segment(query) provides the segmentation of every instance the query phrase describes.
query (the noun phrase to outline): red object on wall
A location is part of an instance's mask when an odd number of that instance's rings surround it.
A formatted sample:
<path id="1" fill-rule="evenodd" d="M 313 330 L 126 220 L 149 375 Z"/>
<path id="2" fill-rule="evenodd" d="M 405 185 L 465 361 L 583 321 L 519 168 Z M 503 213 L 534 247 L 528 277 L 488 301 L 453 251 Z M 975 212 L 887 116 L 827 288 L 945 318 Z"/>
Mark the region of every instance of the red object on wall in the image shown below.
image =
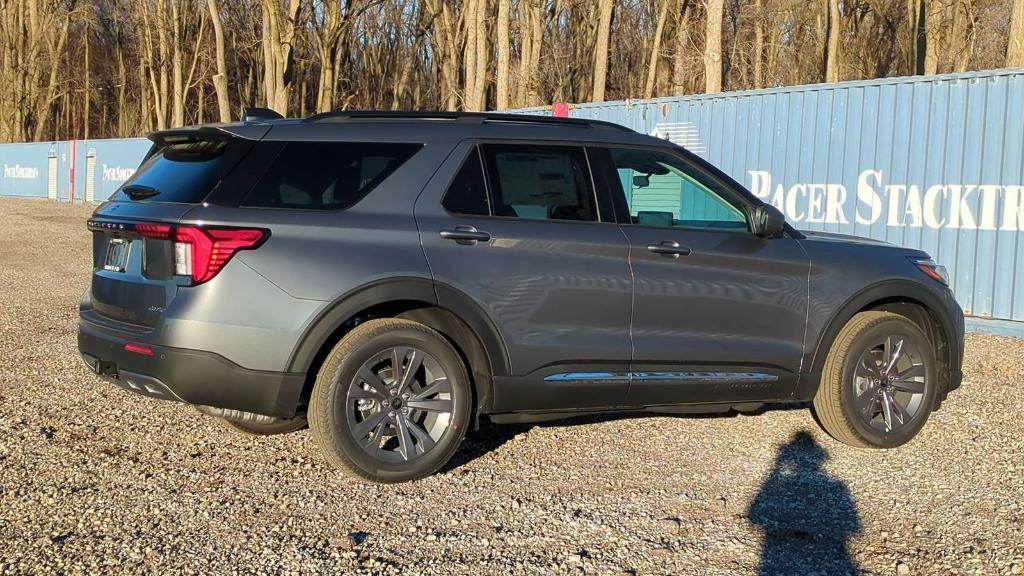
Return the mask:
<path id="1" fill-rule="evenodd" d="M 567 103 L 563 102 L 556 102 L 552 104 L 552 116 L 557 117 L 564 118 L 569 117 L 569 107 Z"/>
<path id="2" fill-rule="evenodd" d="M 69 177 L 69 202 L 74 204 L 75 188 L 75 172 L 76 150 L 76 140 L 70 140 Z"/>

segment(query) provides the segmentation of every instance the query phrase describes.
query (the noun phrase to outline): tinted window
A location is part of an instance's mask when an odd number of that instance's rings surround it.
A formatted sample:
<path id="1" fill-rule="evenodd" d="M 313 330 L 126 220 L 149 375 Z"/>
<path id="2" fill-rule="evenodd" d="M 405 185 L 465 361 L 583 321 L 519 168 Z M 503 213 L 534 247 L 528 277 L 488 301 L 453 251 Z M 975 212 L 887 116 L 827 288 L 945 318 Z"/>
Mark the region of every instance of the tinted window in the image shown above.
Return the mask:
<path id="1" fill-rule="evenodd" d="M 723 185 L 708 177 L 676 156 L 662 152 L 632 149 L 612 149 L 611 153 L 628 207 L 631 223 L 650 226 L 748 229 L 745 213 L 727 200 L 731 195 Z"/>
<path id="2" fill-rule="evenodd" d="M 422 146 L 415 144 L 348 143 L 327 142 L 289 142 L 243 202 L 244 206 L 306 209 L 339 209 L 351 206 L 387 177 Z"/>
<path id="3" fill-rule="evenodd" d="M 546 219 L 592 221 L 597 219 L 594 207 L 594 195 L 585 154 L 581 148 L 557 146 L 503 145 L 485 145 L 483 149 L 488 175 L 494 215 L 532 219 Z"/>
<path id="4" fill-rule="evenodd" d="M 132 177 L 113 194 L 111 200 L 150 202 L 199 203 L 207 197 L 237 160 L 237 156 L 248 150 L 249 144 L 241 141 L 196 141 L 166 145 L 157 148 L 142 164 Z M 147 191 L 132 198 L 125 191 Z"/>
<path id="5" fill-rule="evenodd" d="M 489 215 L 489 207 L 486 187 L 479 152 L 475 149 L 465 161 L 446 192 L 442 205 L 450 212 L 455 214 L 476 215 Z"/>

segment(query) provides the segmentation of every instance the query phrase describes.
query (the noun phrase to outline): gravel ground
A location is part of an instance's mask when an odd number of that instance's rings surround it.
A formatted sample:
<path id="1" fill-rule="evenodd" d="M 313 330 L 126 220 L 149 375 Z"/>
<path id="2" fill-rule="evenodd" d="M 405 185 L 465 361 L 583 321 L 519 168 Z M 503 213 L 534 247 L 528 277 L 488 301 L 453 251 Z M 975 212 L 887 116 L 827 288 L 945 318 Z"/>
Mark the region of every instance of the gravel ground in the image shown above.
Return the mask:
<path id="1" fill-rule="evenodd" d="M 76 355 L 76 304 L 88 281 L 87 208 L 24 200 L 0 200 L 0 470 L 0 574 L 105 573 L 530 573 L 666 574 L 833 573 L 856 569 L 871 574 L 1024 574 L 1024 444 L 1019 425 L 1024 412 L 1022 340 L 976 335 L 968 337 L 965 382 L 913 443 L 895 451 L 863 451 L 842 446 L 818 430 L 807 410 L 774 410 L 755 415 L 706 418 L 663 417 L 592 419 L 566 424 L 488 428 L 467 441 L 448 470 L 416 483 L 384 487 L 357 483 L 325 465 L 307 431 L 270 438 L 242 437 L 184 405 L 154 401 L 121 391 L 89 374 Z"/>

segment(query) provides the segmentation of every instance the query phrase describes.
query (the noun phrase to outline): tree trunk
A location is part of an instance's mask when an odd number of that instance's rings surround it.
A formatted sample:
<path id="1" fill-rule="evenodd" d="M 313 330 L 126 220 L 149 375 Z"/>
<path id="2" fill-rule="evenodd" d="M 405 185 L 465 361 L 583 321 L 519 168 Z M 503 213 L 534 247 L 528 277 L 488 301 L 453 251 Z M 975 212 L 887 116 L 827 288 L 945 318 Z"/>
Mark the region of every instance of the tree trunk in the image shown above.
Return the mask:
<path id="1" fill-rule="evenodd" d="M 1014 0 L 1013 2 L 1009 32 L 1009 40 L 1006 58 L 1006 67 L 1024 67 L 1024 0 Z"/>
<path id="2" fill-rule="evenodd" d="M 211 77 L 217 97 L 219 122 L 230 122 L 231 116 L 231 109 L 228 91 L 229 82 L 225 54 L 225 44 L 222 24 L 216 0 L 207 0 L 207 4 L 213 26 L 215 39 L 217 73 Z"/>
<path id="3" fill-rule="evenodd" d="M 539 104 L 538 86 L 539 87 L 538 69 L 546 24 L 544 16 L 544 0 L 522 0 L 520 7 L 521 15 L 519 20 L 521 41 L 520 66 L 517 105 L 522 106 Z"/>
<path id="4" fill-rule="evenodd" d="M 463 18 L 463 24 L 465 41 L 464 54 L 463 110 L 475 110 L 474 96 L 476 92 L 477 72 L 476 66 L 477 58 L 476 53 L 478 46 L 474 29 L 477 21 L 477 12 L 479 8 L 479 0 L 467 0 Z"/>
<path id="5" fill-rule="evenodd" d="M 940 52 L 940 43 L 943 20 L 943 0 L 923 0 L 926 2 L 924 23 L 925 29 L 925 35 L 924 74 L 935 74 L 939 72 Z"/>
<path id="6" fill-rule="evenodd" d="M 842 26 L 842 16 L 840 6 L 840 0 L 828 0 L 828 4 L 829 10 L 827 22 L 827 33 L 828 39 L 827 43 L 826 70 L 825 78 L 826 82 L 839 82 L 841 77 L 840 65 L 841 67 L 840 58 Z"/>
<path id="7" fill-rule="evenodd" d="M 654 34 L 649 62 L 647 79 L 644 91 L 644 97 L 649 98 L 653 97 L 661 49 L 662 36 L 667 17 L 669 5 L 676 0 L 662 0 L 661 8 L 659 14 Z"/>
<path id="8" fill-rule="evenodd" d="M 477 0 L 476 23 L 473 35 L 477 44 L 476 53 L 476 67 L 473 97 L 473 110 L 482 111 L 486 109 L 486 91 L 488 83 L 488 72 L 487 68 L 489 52 L 487 22 L 488 0 Z"/>
<path id="9" fill-rule="evenodd" d="M 946 43 L 949 50 L 949 64 L 953 72 L 967 72 L 973 54 L 975 33 L 973 0 L 957 0 L 952 16 L 953 20 L 949 28 L 949 37 Z M 1012 41 L 1013 37 L 1012 32 L 1009 37 Z"/>
<path id="10" fill-rule="evenodd" d="M 704 56 L 705 80 L 705 93 L 717 93 L 722 91 L 723 87 L 722 60 L 722 32 L 724 16 L 724 0 L 708 0 L 707 5 L 706 28 Z"/>
<path id="11" fill-rule="evenodd" d="M 924 73 L 924 59 L 926 43 L 925 29 L 923 25 L 925 18 L 925 9 L 924 0 L 907 0 L 908 32 L 908 44 L 907 51 L 908 61 L 911 66 L 911 73 L 919 75 Z"/>
<path id="12" fill-rule="evenodd" d="M 84 82 L 83 105 L 83 117 L 82 121 L 83 127 L 83 139 L 88 140 L 90 136 L 90 111 L 91 89 L 90 83 L 91 79 L 90 50 L 89 26 L 85 26 L 84 43 Z"/>
<path id="13" fill-rule="evenodd" d="M 273 107 L 276 101 L 276 96 L 275 91 L 276 85 L 275 78 L 277 74 L 276 67 L 276 59 L 274 55 L 273 41 L 271 35 L 271 29 L 272 27 L 270 15 L 271 7 L 265 1 L 262 5 L 263 18 L 262 23 L 262 42 L 264 66 L 264 94 L 267 107 Z"/>
<path id="14" fill-rule="evenodd" d="M 690 48 L 690 36 L 689 32 L 690 18 L 690 6 L 688 1 L 684 0 L 678 14 L 676 25 L 676 44 L 673 57 L 672 94 L 677 95 L 685 94 L 687 85 L 686 55 Z"/>
<path id="15" fill-rule="evenodd" d="M 183 37 L 181 16 L 178 4 L 180 0 L 169 0 L 171 5 L 172 53 L 173 104 L 172 113 L 172 127 L 184 126 L 185 95 L 186 89 L 184 85 L 183 72 L 184 63 L 183 50 L 184 39 Z"/>
<path id="16" fill-rule="evenodd" d="M 763 69 L 766 19 L 766 15 L 764 11 L 763 0 L 755 0 L 755 12 L 754 16 L 755 20 L 755 33 L 753 53 L 753 86 L 756 90 L 765 86 Z"/>
<path id="17" fill-rule="evenodd" d="M 509 76 L 511 44 L 510 39 L 510 0 L 498 0 L 497 29 L 497 57 L 496 104 L 498 110 L 506 110 L 509 106 Z"/>
<path id="18" fill-rule="evenodd" d="M 599 0 L 599 17 L 594 54 L 594 63 L 593 86 L 591 101 L 598 102 L 604 102 L 608 68 L 609 43 L 614 6 L 614 0 Z"/>
<path id="19" fill-rule="evenodd" d="M 442 0 L 426 0 L 426 9 L 429 11 L 434 41 L 433 48 L 438 57 L 434 59 L 434 64 L 439 80 L 440 101 L 446 110 L 452 111 L 457 109 L 459 103 L 458 86 L 458 57 L 460 50 L 460 44 L 458 26 L 452 23 L 454 18 L 449 2 Z"/>

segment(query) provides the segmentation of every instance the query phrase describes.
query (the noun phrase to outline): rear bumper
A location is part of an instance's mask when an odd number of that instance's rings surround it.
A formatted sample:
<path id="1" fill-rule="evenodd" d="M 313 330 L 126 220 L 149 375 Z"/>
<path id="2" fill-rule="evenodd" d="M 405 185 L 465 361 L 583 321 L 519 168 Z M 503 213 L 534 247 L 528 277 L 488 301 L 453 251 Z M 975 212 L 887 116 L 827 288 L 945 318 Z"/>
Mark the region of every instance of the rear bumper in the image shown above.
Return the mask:
<path id="1" fill-rule="evenodd" d="M 128 342 L 146 343 L 144 338 L 132 338 L 133 334 L 113 335 L 109 328 L 94 325 L 81 317 L 78 338 L 79 352 L 87 365 L 96 373 L 120 387 L 149 397 L 287 418 L 295 416 L 305 380 L 305 374 L 260 371 L 243 368 L 219 355 L 201 351 L 151 345 L 154 354 L 148 355 L 126 351 L 123 346 Z"/>

